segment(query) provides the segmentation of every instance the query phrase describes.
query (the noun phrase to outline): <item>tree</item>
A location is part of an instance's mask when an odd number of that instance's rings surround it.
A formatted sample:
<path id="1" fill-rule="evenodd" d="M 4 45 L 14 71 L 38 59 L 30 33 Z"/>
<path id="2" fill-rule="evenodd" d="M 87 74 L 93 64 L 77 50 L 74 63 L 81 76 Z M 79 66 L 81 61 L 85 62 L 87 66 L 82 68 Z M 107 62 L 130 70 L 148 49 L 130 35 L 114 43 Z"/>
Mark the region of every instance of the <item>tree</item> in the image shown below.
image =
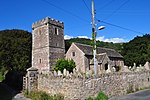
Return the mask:
<path id="1" fill-rule="evenodd" d="M 71 59 L 72 60 L 60 59 L 56 62 L 56 64 L 54 68 L 55 72 L 56 71 L 60 70 L 62 73 L 64 69 L 68 70 L 69 72 L 73 72 L 73 70 L 76 66 L 74 61 Z"/>
<path id="2" fill-rule="evenodd" d="M 150 61 L 150 43 L 149 39 L 150 41 L 150 35 L 148 34 L 146 34 L 142 36 L 138 36 L 133 39 L 134 40 L 129 41 L 129 43 L 127 43 L 123 44 L 123 48 L 121 54 L 124 56 L 125 64 L 129 66 L 133 66 L 133 63 L 136 63 L 137 65 L 141 64 L 144 65 L 146 61 Z"/>
<path id="3" fill-rule="evenodd" d="M 20 71 L 25 72 L 27 68 L 31 67 L 31 46 L 32 46 L 31 42 L 32 38 L 31 37 L 31 33 L 30 33 L 26 31 L 13 29 L 14 30 L 6 30 L 0 31 L 0 70 L 3 69 L 7 70 Z"/>

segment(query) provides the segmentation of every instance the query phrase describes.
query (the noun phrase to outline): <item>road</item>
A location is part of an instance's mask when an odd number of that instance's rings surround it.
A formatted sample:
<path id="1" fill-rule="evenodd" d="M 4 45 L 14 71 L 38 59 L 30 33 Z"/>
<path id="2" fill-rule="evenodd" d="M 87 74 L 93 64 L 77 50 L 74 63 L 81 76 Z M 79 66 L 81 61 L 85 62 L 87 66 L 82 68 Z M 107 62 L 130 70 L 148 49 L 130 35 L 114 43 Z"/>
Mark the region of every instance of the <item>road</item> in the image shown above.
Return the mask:
<path id="1" fill-rule="evenodd" d="M 123 96 L 115 97 L 108 99 L 111 100 L 150 100 L 150 89 L 146 89 L 144 90 L 143 90 L 133 93 Z"/>
<path id="2" fill-rule="evenodd" d="M 23 96 L 22 93 L 18 93 L 14 90 L 5 84 L 1 82 L 0 83 L 0 100 L 32 100 L 30 99 L 29 99 Z"/>

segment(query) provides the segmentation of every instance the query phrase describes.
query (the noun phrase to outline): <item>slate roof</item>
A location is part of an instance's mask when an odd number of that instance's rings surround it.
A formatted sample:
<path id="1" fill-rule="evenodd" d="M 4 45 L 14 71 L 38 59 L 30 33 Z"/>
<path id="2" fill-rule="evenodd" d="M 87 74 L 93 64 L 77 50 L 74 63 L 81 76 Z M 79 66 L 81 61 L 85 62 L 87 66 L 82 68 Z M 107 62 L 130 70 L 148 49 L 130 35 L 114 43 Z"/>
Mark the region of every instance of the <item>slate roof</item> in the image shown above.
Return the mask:
<path id="1" fill-rule="evenodd" d="M 98 47 L 97 48 L 97 54 L 104 53 L 105 53 L 109 56 L 107 57 L 112 57 L 123 58 L 123 56 L 113 49 L 106 48 Z M 93 47 L 89 45 L 77 43 L 74 43 L 79 49 L 85 53 L 85 55 L 93 55 Z"/>
<path id="2" fill-rule="evenodd" d="M 97 53 L 96 58 L 98 62 L 98 63 L 102 63 L 107 55 L 106 53 L 101 53 L 103 54 L 98 54 Z M 92 59 L 90 63 L 90 64 L 94 64 L 94 59 Z"/>

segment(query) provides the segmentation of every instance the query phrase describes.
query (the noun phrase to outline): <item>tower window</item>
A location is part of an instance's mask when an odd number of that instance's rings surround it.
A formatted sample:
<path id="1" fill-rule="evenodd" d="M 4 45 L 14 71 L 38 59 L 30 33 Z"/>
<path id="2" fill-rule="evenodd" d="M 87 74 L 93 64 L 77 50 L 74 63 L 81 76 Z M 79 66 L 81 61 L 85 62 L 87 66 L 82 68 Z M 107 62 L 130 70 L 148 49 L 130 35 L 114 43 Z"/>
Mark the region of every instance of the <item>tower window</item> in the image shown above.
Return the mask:
<path id="1" fill-rule="evenodd" d="M 55 34 L 58 35 L 59 35 L 59 33 L 58 28 L 55 28 Z"/>
<path id="2" fill-rule="evenodd" d="M 74 57 L 75 56 L 75 52 L 72 52 L 72 56 Z"/>
<path id="3" fill-rule="evenodd" d="M 43 61 L 40 59 L 39 62 L 40 63 Z"/>

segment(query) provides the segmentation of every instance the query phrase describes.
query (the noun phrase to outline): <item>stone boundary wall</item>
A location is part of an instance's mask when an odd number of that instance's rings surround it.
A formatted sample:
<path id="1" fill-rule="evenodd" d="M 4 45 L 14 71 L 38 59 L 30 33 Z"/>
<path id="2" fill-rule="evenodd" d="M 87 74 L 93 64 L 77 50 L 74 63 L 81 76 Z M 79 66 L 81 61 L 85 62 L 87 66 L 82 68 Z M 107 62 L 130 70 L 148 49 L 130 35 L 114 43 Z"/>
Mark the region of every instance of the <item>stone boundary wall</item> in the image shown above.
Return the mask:
<path id="1" fill-rule="evenodd" d="M 150 71 L 141 71 L 137 72 L 125 72 L 115 73 L 103 74 L 97 78 L 80 78 L 72 77 L 68 78 L 62 77 L 59 76 L 59 77 L 52 76 L 48 74 L 39 74 L 38 79 L 38 90 L 47 92 L 48 93 L 52 95 L 57 94 L 61 94 L 65 96 L 65 100 L 84 100 L 88 98 L 90 96 L 95 97 L 98 93 L 98 92 L 102 91 L 108 95 L 109 97 L 127 94 L 127 92 L 131 91 L 132 90 L 138 90 L 138 89 L 150 86 Z"/>

